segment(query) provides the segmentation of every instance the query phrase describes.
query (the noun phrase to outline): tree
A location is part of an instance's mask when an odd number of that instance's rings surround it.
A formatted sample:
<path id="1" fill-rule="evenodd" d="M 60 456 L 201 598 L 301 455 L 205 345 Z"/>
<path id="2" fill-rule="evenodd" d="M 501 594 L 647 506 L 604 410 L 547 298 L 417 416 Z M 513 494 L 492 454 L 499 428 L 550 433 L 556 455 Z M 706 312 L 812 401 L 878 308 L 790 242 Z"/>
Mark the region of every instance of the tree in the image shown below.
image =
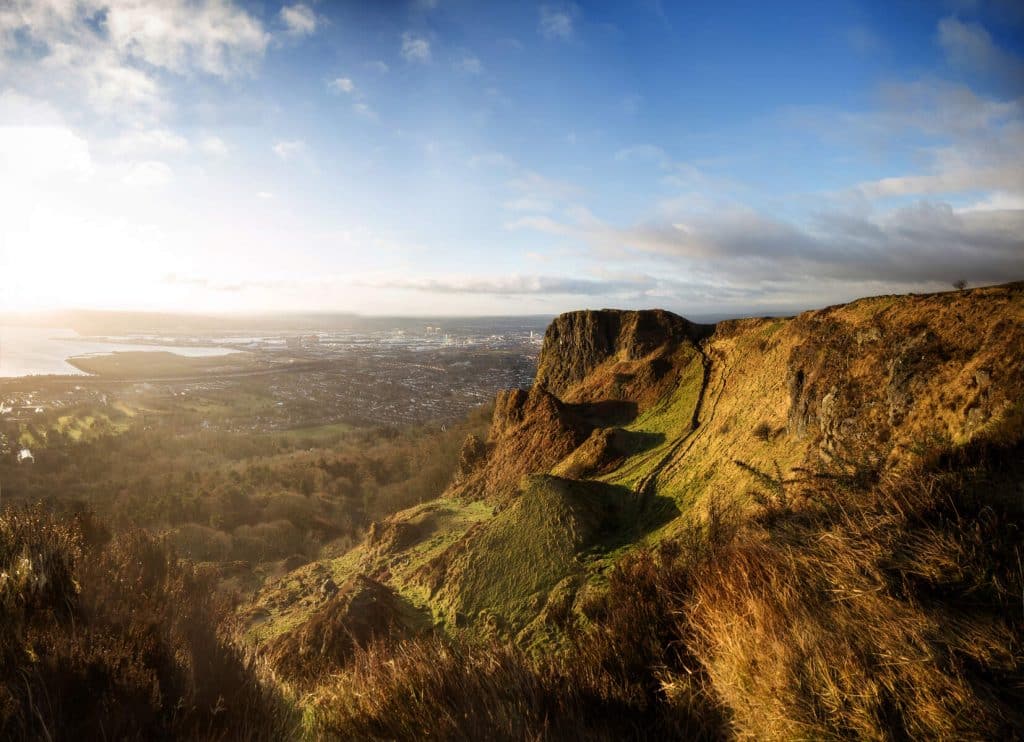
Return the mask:
<path id="1" fill-rule="evenodd" d="M 952 285 L 955 289 L 960 290 L 964 290 L 968 284 L 966 280 L 962 279 L 955 280 Z"/>

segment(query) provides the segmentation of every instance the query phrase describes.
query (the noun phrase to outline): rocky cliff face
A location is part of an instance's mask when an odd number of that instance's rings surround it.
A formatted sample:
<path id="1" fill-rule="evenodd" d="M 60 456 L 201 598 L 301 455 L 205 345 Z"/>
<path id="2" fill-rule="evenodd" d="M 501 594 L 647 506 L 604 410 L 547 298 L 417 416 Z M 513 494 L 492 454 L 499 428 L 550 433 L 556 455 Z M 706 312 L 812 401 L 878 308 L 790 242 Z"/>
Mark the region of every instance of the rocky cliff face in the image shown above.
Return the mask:
<path id="1" fill-rule="evenodd" d="M 476 443 L 467 441 L 467 446 L 477 449 L 472 463 L 461 470 L 451 489 L 454 495 L 467 498 L 485 498 L 492 501 L 500 502 L 515 494 L 519 481 L 524 475 L 548 470 L 578 447 L 588 436 L 593 427 L 578 408 L 563 402 L 538 385 L 528 390 L 517 389 L 501 392 L 497 395 L 488 439 L 482 451 Z"/>
<path id="2" fill-rule="evenodd" d="M 693 342 L 708 334 L 712 327 L 694 324 L 674 314 L 662 310 L 634 311 L 606 310 L 587 310 L 567 313 L 557 317 L 547 329 L 540 355 L 535 383 L 560 397 L 582 381 L 597 368 L 609 360 L 636 361 L 660 350 L 669 350 L 682 343 Z"/>

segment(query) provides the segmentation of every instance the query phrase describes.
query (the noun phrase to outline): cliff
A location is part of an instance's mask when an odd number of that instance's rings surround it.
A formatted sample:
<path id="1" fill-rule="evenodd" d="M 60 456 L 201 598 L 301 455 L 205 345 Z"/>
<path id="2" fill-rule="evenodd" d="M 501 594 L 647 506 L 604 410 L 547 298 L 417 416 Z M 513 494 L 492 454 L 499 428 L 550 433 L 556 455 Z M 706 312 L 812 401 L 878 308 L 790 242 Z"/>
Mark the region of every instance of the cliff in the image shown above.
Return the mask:
<path id="1" fill-rule="evenodd" d="M 391 517 L 346 556 L 305 567 L 298 574 L 328 574 L 340 585 L 362 575 L 428 623 L 447 631 L 468 631 L 514 639 L 523 645 L 557 642 L 574 615 L 582 618 L 622 553 L 679 537 L 723 505 L 736 512 L 755 514 L 777 499 L 798 511 L 822 499 L 824 482 L 871 486 L 913 469 L 936 454 L 1002 435 L 1019 440 L 1024 382 L 1024 283 L 922 296 L 875 297 L 786 318 L 745 319 L 701 327 L 666 311 L 589 311 L 566 313 L 553 321 L 544 338 L 535 384 L 528 390 L 511 390 L 497 396 L 489 436 L 467 441 L 456 478 L 440 498 Z M 254 635 L 262 642 L 303 622 L 304 601 L 282 602 L 280 588 L 270 587 L 263 599 Z M 842 497 L 841 487 L 826 496 Z"/>
<path id="2" fill-rule="evenodd" d="M 556 318 L 546 331 L 539 359 L 535 384 L 563 398 L 573 387 L 581 382 L 607 361 L 636 361 L 661 351 L 666 356 L 674 347 L 687 343 L 693 343 L 709 333 L 714 328 L 704 325 L 696 325 L 674 314 L 661 310 L 637 311 L 606 310 L 596 311 L 590 310 L 566 313 Z"/>

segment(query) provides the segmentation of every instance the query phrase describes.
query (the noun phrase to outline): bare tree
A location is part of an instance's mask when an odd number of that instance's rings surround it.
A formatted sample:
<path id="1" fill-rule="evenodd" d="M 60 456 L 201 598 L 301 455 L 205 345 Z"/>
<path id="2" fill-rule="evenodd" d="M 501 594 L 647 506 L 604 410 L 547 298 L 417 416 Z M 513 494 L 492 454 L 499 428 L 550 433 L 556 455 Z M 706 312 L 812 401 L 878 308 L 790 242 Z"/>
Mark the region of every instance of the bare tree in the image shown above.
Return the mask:
<path id="1" fill-rule="evenodd" d="M 966 280 L 962 279 L 958 279 L 952 283 L 953 287 L 958 290 L 964 290 L 968 284 Z"/>

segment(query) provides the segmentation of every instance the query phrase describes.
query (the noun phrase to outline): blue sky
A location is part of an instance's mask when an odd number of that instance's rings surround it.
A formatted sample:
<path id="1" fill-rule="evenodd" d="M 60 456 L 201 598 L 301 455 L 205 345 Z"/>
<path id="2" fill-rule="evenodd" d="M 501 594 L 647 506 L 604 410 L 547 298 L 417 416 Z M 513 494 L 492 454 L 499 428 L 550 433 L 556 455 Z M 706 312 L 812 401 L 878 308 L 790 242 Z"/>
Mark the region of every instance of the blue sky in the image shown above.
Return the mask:
<path id="1" fill-rule="evenodd" d="M 8 212 L 0 222 L 5 310 L 81 307 L 207 311 L 345 310 L 374 314 L 547 314 L 586 306 L 665 307 L 690 314 L 790 311 L 878 293 L 943 289 L 958 278 L 977 284 L 1024 278 L 1024 15 L 1015 2 L 668 3 L 489 3 L 462 1 L 254 3 L 226 0 L 12 0 L 0 5 L 0 197 Z"/>

